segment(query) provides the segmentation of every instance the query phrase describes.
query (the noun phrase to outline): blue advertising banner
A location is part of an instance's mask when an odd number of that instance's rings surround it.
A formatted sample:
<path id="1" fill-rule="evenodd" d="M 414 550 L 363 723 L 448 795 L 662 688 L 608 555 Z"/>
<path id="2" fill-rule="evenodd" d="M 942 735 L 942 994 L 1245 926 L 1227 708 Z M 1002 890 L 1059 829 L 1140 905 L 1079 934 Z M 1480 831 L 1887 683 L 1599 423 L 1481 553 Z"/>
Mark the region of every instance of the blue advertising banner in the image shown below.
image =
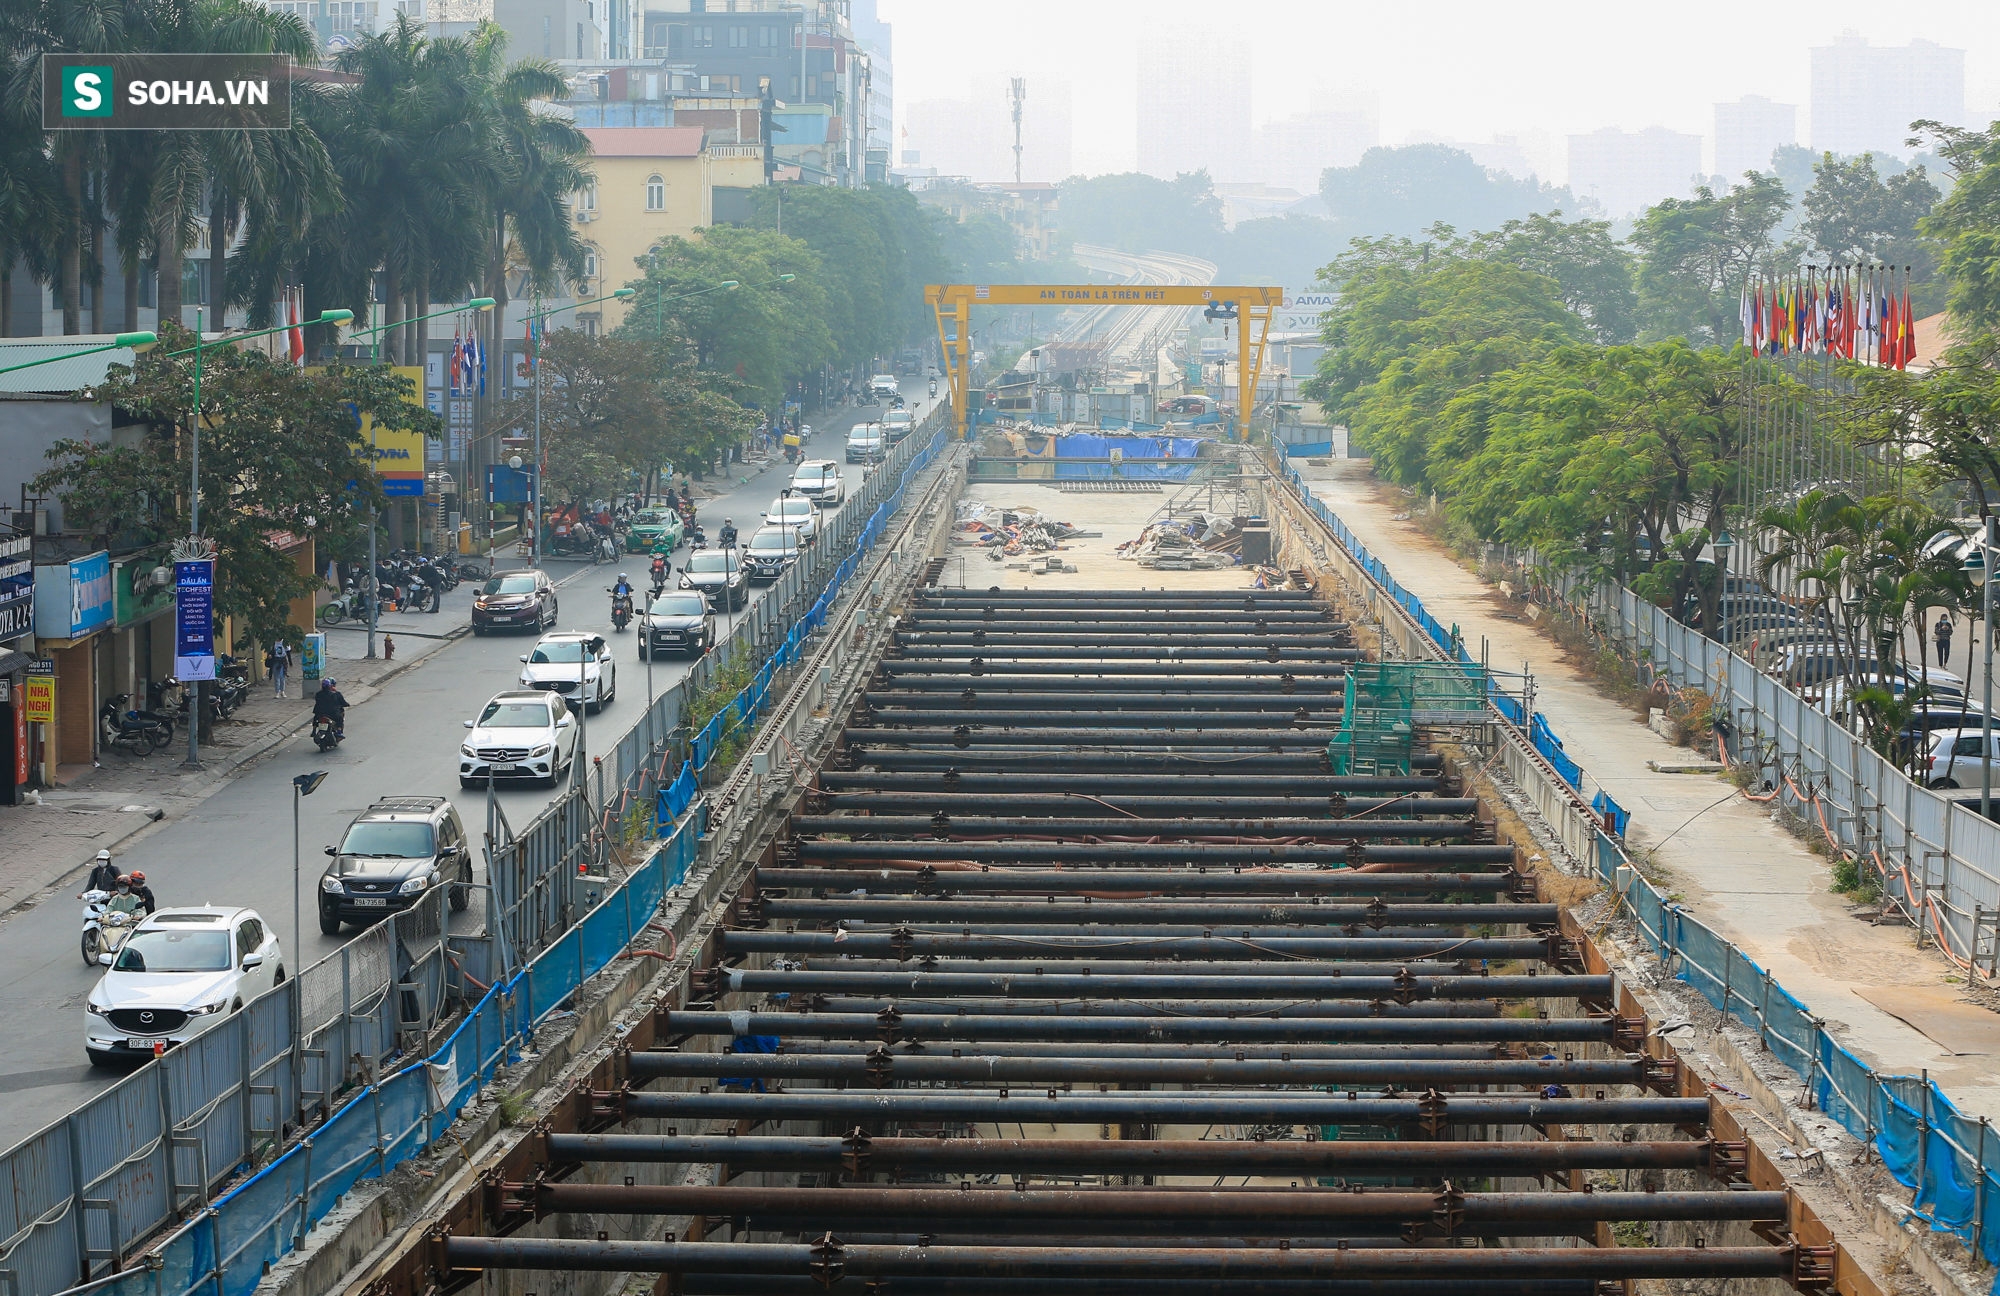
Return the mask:
<path id="1" fill-rule="evenodd" d="M 174 568 L 176 619 L 175 675 L 184 682 L 215 679 L 215 659 L 213 639 L 213 599 L 214 565 L 212 560 L 176 561 Z"/>
<path id="2" fill-rule="evenodd" d="M 45 638 L 77 640 L 110 626 L 113 619 L 113 585 L 109 554 L 102 551 L 82 558 L 34 567 L 34 615 L 36 636 Z"/>

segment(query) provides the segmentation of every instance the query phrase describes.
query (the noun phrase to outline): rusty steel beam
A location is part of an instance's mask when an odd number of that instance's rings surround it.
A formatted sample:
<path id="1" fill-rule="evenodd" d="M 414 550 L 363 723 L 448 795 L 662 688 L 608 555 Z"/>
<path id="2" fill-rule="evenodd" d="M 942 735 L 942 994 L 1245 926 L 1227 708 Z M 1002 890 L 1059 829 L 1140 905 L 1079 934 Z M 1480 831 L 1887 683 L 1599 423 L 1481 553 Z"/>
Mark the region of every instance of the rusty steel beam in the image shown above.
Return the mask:
<path id="1" fill-rule="evenodd" d="M 1210 1279 L 1202 1283 L 1203 1296 L 1601 1296 L 1595 1280 L 1528 1280 L 1476 1278 L 1461 1280 Z M 905 1278 L 895 1280 L 894 1296 L 1162 1296 L 1158 1281 L 1151 1279 L 1058 1278 Z M 685 1275 L 676 1281 L 682 1296 L 826 1296 L 827 1289 L 814 1278 L 767 1275 Z"/>
<path id="2" fill-rule="evenodd" d="M 1467 818 L 1418 820 L 1301 818 L 1260 820 L 1171 818 L 1037 818 L 970 815 L 939 815 L 794 815 L 791 826 L 794 832 L 955 837 L 1021 834 L 1044 837 L 1099 836 L 1151 838 L 1301 838 L 1324 839 L 1359 838 L 1460 838 L 1480 829 L 1476 822 Z"/>
<path id="3" fill-rule="evenodd" d="M 996 1083 L 1100 1083 L 1181 1084 L 1214 1087 L 1258 1084 L 1436 1086 L 1498 1085 L 1645 1085 L 1650 1065 L 1642 1056 L 1625 1059 L 1295 1059 L 1037 1057 L 896 1055 L 884 1049 L 862 1056 L 737 1053 L 637 1052 L 630 1055 L 631 1076 L 642 1079 L 674 1077 L 841 1080 L 886 1086 L 900 1081 Z"/>
<path id="4" fill-rule="evenodd" d="M 1796 1260 L 1791 1247 L 1480 1249 L 1440 1248 L 1303 1248 L 1249 1252 L 1195 1248 L 1048 1248 L 844 1246 L 831 1236 L 818 1243 L 629 1242 L 515 1237 L 446 1237 L 443 1248 L 446 1267 L 453 1269 L 535 1269 L 613 1272 L 733 1273 L 817 1276 L 828 1283 L 838 1277 L 1094 1277 L 1189 1281 L 1258 1276 L 1341 1279 L 1435 1275 L 1453 1280 L 1500 1274 L 1520 1278 L 1788 1278 Z"/>
<path id="5" fill-rule="evenodd" d="M 1598 975 L 1365 977 L 1333 975 L 1292 977 L 1161 976 L 1061 973 L 1034 974 L 913 972 L 891 973 L 801 969 L 780 971 L 717 968 L 713 988 L 734 993 L 832 993 L 924 996 L 995 995 L 1033 998 L 1154 999 L 1201 998 L 1231 994 L 1247 998 L 1386 998 L 1404 1004 L 1420 1000 L 1458 1000 L 1538 998 L 1607 999 L 1612 991 L 1612 978 Z"/>
<path id="6" fill-rule="evenodd" d="M 904 1040 L 1059 1040 L 1066 1041 L 1113 1040 L 1152 1041 L 1163 1044 L 1309 1041 L 1358 1043 L 1613 1042 L 1621 1024 L 1606 1016 L 1534 1019 L 1493 1017 L 1473 1019 L 1390 1017 L 1192 1017 L 1126 1016 L 1050 1017 L 1030 1015 L 921 1014 L 900 1010 L 885 1013 L 785 1012 L 763 1011 L 724 1012 L 675 1009 L 663 1014 L 662 1027 L 667 1035 Z"/>
<path id="7" fill-rule="evenodd" d="M 1043 861 L 1059 863 L 1180 864 L 1224 868 L 1287 864 L 1343 866 L 1353 863 L 1390 863 L 1429 866 L 1429 870 L 1456 871 L 1477 866 L 1512 866 L 1516 853 L 1511 845 L 1441 845 L 1407 846 L 1368 844 L 1343 847 L 1295 845 L 1179 843 L 1170 845 L 1115 842 L 1090 844 L 1023 841 L 977 842 L 899 841 L 885 842 L 818 840 L 798 841 L 800 858 L 805 861 L 903 859 L 1001 863 Z"/>
<path id="8" fill-rule="evenodd" d="M 1120 792 L 1099 796 L 1075 792 L 1058 793 L 901 791 L 869 789 L 821 794 L 828 811 L 889 809 L 920 812 L 959 812 L 1028 811 L 1053 817 L 1088 817 L 1102 815 L 1107 808 L 1124 811 L 1167 811 L 1172 816 L 1239 814 L 1305 818 L 1317 816 L 1368 816 L 1473 815 L 1479 803 L 1471 798 L 1409 797 L 1269 796 L 1171 795 L 1150 795 Z M 822 777 L 828 787 L 859 785 L 831 782 L 831 775 Z"/>
<path id="9" fill-rule="evenodd" d="M 960 934 L 949 927 L 934 931 L 920 924 L 900 933 L 892 930 L 832 932 L 732 929 L 721 934 L 725 953 L 788 953 L 883 956 L 900 958 L 1014 956 L 1037 950 L 1051 959 L 1080 958 L 1098 962 L 1187 958 L 1256 961 L 1275 955 L 1333 961 L 1346 959 L 1427 961 L 1442 958 L 1543 960 L 1553 955 L 1549 940 L 1535 937 L 1379 936 L 1302 936 L 1296 927 L 1273 931 L 1222 927 L 1220 934 L 1184 927 L 1163 935 L 1135 932 L 1126 926 L 1104 933 L 1081 927 L 1023 933 Z M 1031 945 L 1018 938 L 1024 933 L 1036 936 Z"/>
<path id="10" fill-rule="evenodd" d="M 1086 891 L 1123 892 L 1181 890 L 1220 896 L 1250 894 L 1430 893 L 1435 892 L 1505 893 L 1523 883 L 1512 871 L 1437 873 L 1358 873 L 1347 870 L 1266 869 L 1237 872 L 1192 869 L 940 870 L 935 868 L 906 870 L 871 867 L 866 861 L 851 861 L 841 868 L 768 868 L 760 871 L 759 880 L 763 887 L 866 889 L 870 892 L 973 891 L 1041 894 Z"/>
<path id="11" fill-rule="evenodd" d="M 871 922 L 918 921 L 933 925 L 943 922 L 996 923 L 1018 922 L 1185 923 L 1225 926 L 1235 923 L 1305 924 L 1322 927 L 1341 925 L 1506 924 L 1551 926 L 1559 921 L 1560 906 L 1552 904 L 1319 903 L 1309 900 L 1292 903 L 1221 901 L 1024 901 L 1005 899 L 890 899 L 850 900 L 774 899 L 758 901 L 763 918 L 816 922 L 849 919 Z M 899 843 L 860 843 L 866 845 L 903 845 Z"/>

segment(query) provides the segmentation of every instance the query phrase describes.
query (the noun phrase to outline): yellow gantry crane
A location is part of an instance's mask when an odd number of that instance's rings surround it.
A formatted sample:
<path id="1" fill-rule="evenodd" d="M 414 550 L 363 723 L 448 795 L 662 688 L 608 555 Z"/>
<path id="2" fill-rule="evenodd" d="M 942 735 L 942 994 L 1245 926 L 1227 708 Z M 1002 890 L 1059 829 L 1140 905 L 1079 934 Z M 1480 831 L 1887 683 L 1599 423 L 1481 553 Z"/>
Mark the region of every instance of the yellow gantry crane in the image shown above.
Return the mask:
<path id="1" fill-rule="evenodd" d="M 925 287 L 925 300 L 935 308 L 938 332 L 951 392 L 957 435 L 962 440 L 968 436 L 971 357 L 969 319 L 973 305 L 1028 305 L 1040 307 L 1101 306 L 1234 307 L 1238 336 L 1239 386 L 1234 432 L 1239 441 L 1245 438 L 1267 344 L 1271 316 L 1283 299 L 1283 288 L 1203 285 L 1097 285 L 932 284 Z"/>

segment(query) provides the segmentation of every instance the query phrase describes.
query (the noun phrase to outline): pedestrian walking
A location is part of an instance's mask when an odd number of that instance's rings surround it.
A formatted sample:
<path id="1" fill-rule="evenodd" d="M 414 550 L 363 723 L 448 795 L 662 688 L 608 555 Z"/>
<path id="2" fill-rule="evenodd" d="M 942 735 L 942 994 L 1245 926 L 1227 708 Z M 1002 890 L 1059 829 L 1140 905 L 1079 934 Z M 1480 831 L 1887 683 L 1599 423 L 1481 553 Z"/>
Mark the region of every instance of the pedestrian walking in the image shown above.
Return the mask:
<path id="1" fill-rule="evenodd" d="M 274 641 L 267 653 L 265 660 L 266 669 L 273 683 L 273 697 L 284 699 L 287 695 L 287 679 L 290 654 L 290 648 L 287 640 L 281 638 Z"/>
<path id="2" fill-rule="evenodd" d="M 1933 636 L 1935 641 L 1939 669 L 1948 668 L 1952 638 L 1954 631 L 1954 624 L 1948 613 L 1941 613 L 1934 627 Z"/>

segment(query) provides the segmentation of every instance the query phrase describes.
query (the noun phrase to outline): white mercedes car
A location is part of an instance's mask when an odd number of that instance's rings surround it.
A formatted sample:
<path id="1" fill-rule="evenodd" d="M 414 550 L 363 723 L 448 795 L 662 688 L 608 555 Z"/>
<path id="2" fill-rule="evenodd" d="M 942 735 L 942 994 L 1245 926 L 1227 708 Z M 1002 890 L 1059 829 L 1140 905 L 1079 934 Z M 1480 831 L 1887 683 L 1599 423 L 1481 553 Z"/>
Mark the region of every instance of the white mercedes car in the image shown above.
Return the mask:
<path id="1" fill-rule="evenodd" d="M 110 1065 L 123 1060 L 142 1060 L 186 1042 L 286 979 L 279 940 L 255 911 L 242 908 L 164 908 L 142 920 L 86 1000 L 86 1050 L 92 1065 Z"/>
<path id="2" fill-rule="evenodd" d="M 615 661 L 604 636 L 589 632 L 557 632 L 544 635 L 531 652 L 519 657 L 524 666 L 519 682 L 524 689 L 545 690 L 559 694 L 573 707 L 582 704 L 594 714 L 615 698 Z"/>
<path id="3" fill-rule="evenodd" d="M 485 705 L 477 719 L 464 722 L 470 732 L 461 747 L 460 785 L 470 788 L 483 786 L 488 780 L 542 779 L 554 787 L 573 764 L 577 752 L 578 726 L 567 705 L 556 696 L 544 691 L 511 691 L 498 694 Z"/>

